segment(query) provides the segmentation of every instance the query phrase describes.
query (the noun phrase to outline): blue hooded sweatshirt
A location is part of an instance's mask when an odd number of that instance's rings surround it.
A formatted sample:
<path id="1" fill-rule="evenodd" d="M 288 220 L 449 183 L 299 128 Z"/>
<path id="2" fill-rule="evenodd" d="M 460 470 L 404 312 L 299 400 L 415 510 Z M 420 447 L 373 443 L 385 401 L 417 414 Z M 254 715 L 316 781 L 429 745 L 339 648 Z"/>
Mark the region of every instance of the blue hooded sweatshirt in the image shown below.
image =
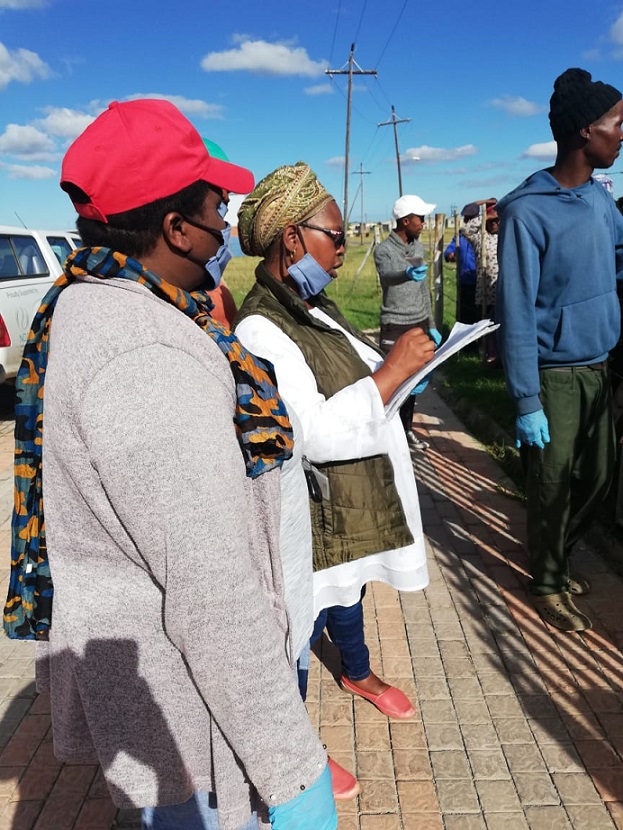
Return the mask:
<path id="1" fill-rule="evenodd" d="M 540 170 L 495 205 L 500 218 L 498 250 L 499 273 L 496 303 L 496 319 L 500 324 L 498 339 L 509 392 L 516 403 L 518 415 L 541 410 L 539 368 L 586 365 L 605 360 L 620 337 L 620 309 L 616 291 L 616 279 L 623 279 L 623 218 L 603 186 L 592 179 L 577 188 L 563 188 L 547 170 Z"/>

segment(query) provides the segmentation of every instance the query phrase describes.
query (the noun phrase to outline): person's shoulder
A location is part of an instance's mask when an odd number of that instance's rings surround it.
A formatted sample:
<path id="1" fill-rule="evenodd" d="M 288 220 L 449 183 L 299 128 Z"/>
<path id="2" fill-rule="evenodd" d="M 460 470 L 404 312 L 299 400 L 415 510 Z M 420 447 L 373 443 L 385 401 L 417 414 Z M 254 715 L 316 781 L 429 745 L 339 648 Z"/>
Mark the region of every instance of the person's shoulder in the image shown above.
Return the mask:
<path id="1" fill-rule="evenodd" d="M 390 235 L 377 244 L 374 249 L 375 252 L 379 250 L 384 251 L 388 249 L 392 246 L 393 242 L 390 232 Z"/>

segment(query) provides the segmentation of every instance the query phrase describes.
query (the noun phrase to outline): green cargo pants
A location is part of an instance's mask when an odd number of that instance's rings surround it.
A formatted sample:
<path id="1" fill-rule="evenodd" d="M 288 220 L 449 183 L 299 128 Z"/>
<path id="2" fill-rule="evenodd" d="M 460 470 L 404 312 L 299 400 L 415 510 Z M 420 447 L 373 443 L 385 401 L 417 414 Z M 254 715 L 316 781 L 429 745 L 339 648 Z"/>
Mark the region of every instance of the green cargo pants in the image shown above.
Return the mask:
<path id="1" fill-rule="evenodd" d="M 607 364 L 599 364 L 592 368 L 588 366 L 540 370 L 541 391 L 540 397 L 549 425 L 551 441 L 543 450 L 533 447 L 523 447 L 522 454 L 526 471 L 528 544 L 531 560 L 532 592 L 538 595 L 558 593 L 566 590 L 569 573 L 569 558 L 572 548 L 587 527 L 597 506 L 606 496 L 613 474 L 616 448 L 609 374 Z"/>

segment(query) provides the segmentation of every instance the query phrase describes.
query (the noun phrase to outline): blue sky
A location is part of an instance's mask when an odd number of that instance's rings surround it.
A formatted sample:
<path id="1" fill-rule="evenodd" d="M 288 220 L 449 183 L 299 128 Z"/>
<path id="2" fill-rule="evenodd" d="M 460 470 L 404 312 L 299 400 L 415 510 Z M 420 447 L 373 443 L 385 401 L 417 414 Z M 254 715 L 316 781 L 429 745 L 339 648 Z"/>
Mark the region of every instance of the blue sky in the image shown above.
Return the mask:
<path id="1" fill-rule="evenodd" d="M 31 227 L 72 227 L 75 219 L 71 205 L 58 186 L 61 159 L 67 145 L 110 101 L 149 96 L 167 97 L 181 108 L 201 133 L 223 145 L 231 160 L 251 168 L 258 179 L 278 165 L 305 159 L 342 205 L 344 176 L 346 76 L 331 78 L 324 71 L 346 66 L 351 43 L 355 41 L 355 60 L 361 69 L 378 71 L 378 76 L 355 76 L 352 112 L 349 191 L 352 221 L 361 217 L 360 180 L 364 188 L 364 214 L 368 220 L 387 219 L 398 192 L 393 127 L 376 125 L 390 119 L 392 103 L 398 117 L 412 120 L 398 126 L 404 193 L 416 193 L 446 212 L 467 202 L 506 193 L 532 171 L 553 161 L 547 109 L 555 77 L 571 65 L 586 68 L 597 78 L 623 89 L 623 1 L 535 0 L 497 4 L 448 0 L 442 4 L 412 0 L 318 0 L 306 3 L 277 0 L 239 0 L 233 3 L 181 0 L 176 4 L 153 0 L 0 0 L 0 224 L 19 224 L 16 213 Z M 623 195 L 623 157 L 612 168 L 616 196 Z"/>

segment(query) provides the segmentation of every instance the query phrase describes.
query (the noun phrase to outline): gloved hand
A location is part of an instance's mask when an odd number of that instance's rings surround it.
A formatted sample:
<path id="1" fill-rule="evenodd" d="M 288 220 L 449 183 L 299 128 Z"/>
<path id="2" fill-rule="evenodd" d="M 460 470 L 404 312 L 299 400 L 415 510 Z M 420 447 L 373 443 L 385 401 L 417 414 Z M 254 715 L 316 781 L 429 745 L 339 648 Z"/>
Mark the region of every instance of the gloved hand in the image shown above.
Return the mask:
<path id="1" fill-rule="evenodd" d="M 411 396 L 415 396 L 422 393 L 426 388 L 429 384 L 430 376 L 428 376 L 414 387 L 410 393 Z"/>
<path id="2" fill-rule="evenodd" d="M 406 276 L 416 281 L 420 281 L 425 279 L 428 268 L 428 265 L 413 266 L 411 265 L 406 268 Z"/>
<path id="3" fill-rule="evenodd" d="M 528 446 L 536 446 L 543 450 L 545 445 L 550 442 L 549 426 L 544 411 L 541 409 L 534 412 L 518 416 L 516 420 L 516 448 L 520 448 L 522 443 Z"/>
<path id="4" fill-rule="evenodd" d="M 442 340 L 442 336 L 440 332 L 435 328 L 429 328 L 428 333 L 429 337 L 434 341 L 435 347 L 439 346 Z"/>
<path id="5" fill-rule="evenodd" d="M 275 830 L 337 830 L 338 820 L 332 789 L 331 773 L 327 764 L 318 779 L 306 789 L 285 804 L 269 807 L 269 816 L 271 827 Z"/>

